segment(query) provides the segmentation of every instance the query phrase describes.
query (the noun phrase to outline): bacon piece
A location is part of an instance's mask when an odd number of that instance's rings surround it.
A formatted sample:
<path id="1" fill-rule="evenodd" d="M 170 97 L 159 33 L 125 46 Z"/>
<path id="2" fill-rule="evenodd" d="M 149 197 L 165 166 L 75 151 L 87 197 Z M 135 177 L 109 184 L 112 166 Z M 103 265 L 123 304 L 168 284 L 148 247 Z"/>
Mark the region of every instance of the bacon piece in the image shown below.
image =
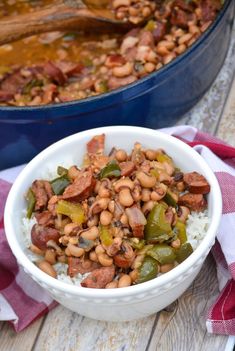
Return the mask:
<path id="1" fill-rule="evenodd" d="M 98 269 L 96 269 L 92 272 L 81 282 L 81 286 L 89 288 L 105 288 L 106 285 L 112 281 L 115 275 L 115 270 L 114 266 L 109 266 L 111 267 L 102 267 Z"/>
<path id="2" fill-rule="evenodd" d="M 49 76 L 51 79 L 53 81 L 60 85 L 64 85 L 67 79 L 66 77 L 59 67 L 58 67 L 53 63 L 51 61 L 47 61 L 44 66 L 44 70 L 45 74 Z"/>
<path id="3" fill-rule="evenodd" d="M 144 236 L 144 226 L 146 225 L 147 221 L 144 215 L 140 209 L 136 206 L 132 206 L 132 207 L 126 209 L 125 211 L 128 218 L 129 224 L 132 230 L 133 234 L 133 236 L 140 238 L 143 238 Z"/>
<path id="4" fill-rule="evenodd" d="M 83 64 L 79 63 L 75 63 L 68 61 L 58 61 L 57 64 L 57 66 L 63 73 L 65 75 L 68 77 L 70 77 L 78 74 L 82 72 L 82 71 L 85 67 Z"/>
<path id="5" fill-rule="evenodd" d="M 152 32 L 148 31 L 144 31 L 140 34 L 138 46 L 147 46 L 151 48 L 155 47 L 154 46 L 154 38 Z"/>
<path id="6" fill-rule="evenodd" d="M 178 204 L 184 206 L 188 207 L 191 211 L 194 211 L 199 212 L 205 210 L 207 203 L 202 194 L 195 194 L 187 193 L 179 197 L 179 199 Z"/>
<path id="7" fill-rule="evenodd" d="M 71 277 L 73 277 L 79 273 L 82 274 L 88 273 L 100 267 L 100 264 L 97 263 L 89 260 L 85 260 L 80 258 L 74 257 L 68 257 L 68 270 L 67 274 Z"/>
<path id="8" fill-rule="evenodd" d="M 158 21 L 156 22 L 156 26 L 153 31 L 154 32 L 152 32 L 155 44 L 156 44 L 161 40 L 162 40 L 167 31 L 167 27 L 166 23 L 165 23 Z"/>
<path id="9" fill-rule="evenodd" d="M 40 180 L 35 180 L 33 183 L 31 188 L 33 193 L 34 193 L 36 200 L 35 209 L 36 211 L 44 209 L 46 209 L 49 200 L 53 195 L 53 194 L 50 183 L 48 181 Z"/>
<path id="10" fill-rule="evenodd" d="M 53 226 L 54 224 L 54 217 L 52 213 L 50 211 L 46 210 L 47 211 L 44 211 L 40 213 L 35 213 L 35 216 L 37 221 L 39 225 L 46 226 Z"/>
<path id="11" fill-rule="evenodd" d="M 190 193 L 197 194 L 206 194 L 210 192 L 210 186 L 204 176 L 196 172 L 193 172 L 184 174 L 183 179 Z"/>
<path id="12" fill-rule="evenodd" d="M 170 19 L 170 23 L 173 25 L 180 27 L 184 29 L 187 29 L 188 27 L 188 21 L 190 20 L 189 15 L 189 14 L 182 10 L 177 8 L 176 10 L 175 7 L 172 11 L 171 17 Z"/>
<path id="13" fill-rule="evenodd" d="M 46 250 L 47 248 L 47 242 L 50 240 L 54 240 L 57 244 L 59 241 L 60 236 L 59 231 L 54 228 L 43 226 L 38 224 L 34 224 L 31 231 L 31 239 L 32 243 L 40 249 L 42 250 Z"/>
<path id="14" fill-rule="evenodd" d="M 102 135 L 97 135 L 92 138 L 87 144 L 87 152 L 91 154 L 102 153 L 104 152 L 105 138 L 105 134 L 100 134 Z"/>
<path id="15" fill-rule="evenodd" d="M 19 69 L 14 72 L 6 76 L 3 80 L 1 84 L 1 88 L 2 90 L 14 95 L 14 94 L 19 93 L 23 90 L 24 86 L 30 82 L 32 78 L 32 76 L 27 77 L 27 78 L 22 76 Z"/>
<path id="16" fill-rule="evenodd" d="M 130 176 L 133 172 L 135 170 L 135 166 L 134 162 L 130 161 L 125 161 L 127 162 L 123 162 L 119 163 L 119 166 L 121 170 L 121 176 Z"/>
<path id="17" fill-rule="evenodd" d="M 96 183 L 96 181 L 93 177 L 92 170 L 87 170 L 89 171 L 82 172 L 76 177 L 73 183 L 66 188 L 62 196 L 63 199 L 68 200 L 77 201 L 81 201 L 87 199 L 92 193 Z"/>
<path id="18" fill-rule="evenodd" d="M 106 67 L 111 68 L 121 66 L 125 64 L 126 62 L 125 58 L 122 56 L 117 54 L 115 55 L 109 55 L 106 60 L 105 62 L 105 66 L 108 66 Z"/>

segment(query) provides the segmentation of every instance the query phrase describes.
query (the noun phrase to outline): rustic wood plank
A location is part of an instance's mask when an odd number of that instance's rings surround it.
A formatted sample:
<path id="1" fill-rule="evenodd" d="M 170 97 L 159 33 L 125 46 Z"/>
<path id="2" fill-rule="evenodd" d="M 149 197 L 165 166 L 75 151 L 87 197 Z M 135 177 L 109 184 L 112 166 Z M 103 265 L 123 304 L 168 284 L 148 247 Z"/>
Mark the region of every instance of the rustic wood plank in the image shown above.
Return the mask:
<path id="1" fill-rule="evenodd" d="M 219 137 L 230 144 L 234 146 L 235 146 L 235 77 L 227 100 L 219 126 L 218 125 L 217 136 Z"/>
<path id="2" fill-rule="evenodd" d="M 46 319 L 36 344 L 32 351 L 52 351 L 56 350 L 65 351 L 73 351 L 77 350 L 82 351 L 129 351 L 133 350 L 138 351 L 142 351 L 146 348 L 154 322 L 156 316 L 151 316 L 144 319 L 131 322 L 115 323 L 98 321 L 86 318 L 70 311 L 59 305 L 57 308 L 50 312 Z"/>
<path id="3" fill-rule="evenodd" d="M 186 292 L 182 296 L 180 299 L 160 314 L 156 327 L 149 346 L 146 351 L 189 351 L 224 350 L 227 340 L 227 336 L 219 336 L 207 334 L 205 326 L 205 313 L 214 301 L 218 293 L 218 287 L 214 263 L 212 257 L 209 256 L 203 266 L 201 271 L 196 279 Z"/>
<path id="4" fill-rule="evenodd" d="M 235 71 L 235 62 L 234 58 L 235 48 L 235 24 L 234 24 L 231 41 L 230 48 L 227 55 L 225 62 L 221 70 L 216 79 L 209 90 L 204 96 L 198 103 L 198 104 L 187 113 L 178 121 L 177 125 L 187 124 L 209 133 L 214 134 L 217 128 L 217 125 L 221 117 L 228 94 L 230 90 L 234 75 Z"/>
<path id="5" fill-rule="evenodd" d="M 40 319 L 34 322 L 31 326 L 27 328 L 23 331 L 17 334 L 13 330 L 8 323 L 4 322 L 0 322 L 0 351 L 31 351 L 32 347 L 37 336 L 43 323 L 44 319 L 45 318 L 40 318 Z"/>

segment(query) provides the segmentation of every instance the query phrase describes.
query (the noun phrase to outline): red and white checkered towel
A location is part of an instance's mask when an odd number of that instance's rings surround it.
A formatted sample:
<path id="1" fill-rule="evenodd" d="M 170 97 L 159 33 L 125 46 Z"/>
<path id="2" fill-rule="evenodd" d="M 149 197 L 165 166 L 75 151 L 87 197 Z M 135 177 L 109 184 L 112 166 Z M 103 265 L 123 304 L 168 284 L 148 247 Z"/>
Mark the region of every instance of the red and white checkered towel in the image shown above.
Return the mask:
<path id="1" fill-rule="evenodd" d="M 181 126 L 164 129 L 161 131 L 175 136 L 186 142 L 193 147 L 199 152 L 213 170 L 220 184 L 223 198 L 223 215 L 217 236 L 217 240 L 212 250 L 216 262 L 218 275 L 219 284 L 221 292 L 217 300 L 208 312 L 206 322 L 207 330 L 212 333 L 220 334 L 235 335 L 235 148 L 231 147 L 220 140 L 207 134 L 199 132 L 195 128 L 187 126 Z M 15 259 L 12 254 L 6 241 L 3 225 L 3 215 L 5 200 L 12 184 L 0 179 L 0 291 L 0 320 L 6 320 L 10 321 L 16 331 L 20 331 L 26 327 L 37 318 L 48 312 L 52 308 L 56 305 L 43 289 L 39 286 L 18 267 Z M 6 180 L 6 171 L 4 174 Z"/>

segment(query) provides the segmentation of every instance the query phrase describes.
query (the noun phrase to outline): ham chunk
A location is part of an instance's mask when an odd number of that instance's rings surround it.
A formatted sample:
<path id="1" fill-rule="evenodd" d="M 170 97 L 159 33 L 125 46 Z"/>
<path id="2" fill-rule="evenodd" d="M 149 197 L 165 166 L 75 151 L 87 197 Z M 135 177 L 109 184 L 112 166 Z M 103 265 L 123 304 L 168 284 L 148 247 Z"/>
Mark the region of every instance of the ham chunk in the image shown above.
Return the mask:
<path id="1" fill-rule="evenodd" d="M 31 239 L 32 243 L 40 249 L 42 250 L 46 250 L 47 248 L 47 242 L 50 240 L 52 240 L 56 242 L 57 244 L 59 241 L 60 235 L 58 230 L 54 228 L 44 226 L 37 224 L 36 224 L 32 227 L 31 234 Z"/>
<path id="2" fill-rule="evenodd" d="M 126 214 L 128 218 L 129 224 L 132 230 L 133 234 L 134 237 L 143 238 L 144 236 L 144 226 L 146 225 L 147 221 L 144 215 L 140 209 L 136 206 L 133 206 L 129 208 L 126 208 Z"/>
<path id="3" fill-rule="evenodd" d="M 79 174 L 77 178 L 75 178 L 74 182 L 66 188 L 62 196 L 63 199 L 66 200 L 77 201 L 81 201 L 87 199 L 92 193 L 96 183 L 91 170 L 87 170 L 89 171 L 82 172 Z"/>
<path id="4" fill-rule="evenodd" d="M 90 154 L 103 153 L 104 151 L 105 135 L 103 134 L 99 135 L 97 135 L 92 138 L 87 144 L 87 152 Z"/>
<path id="5" fill-rule="evenodd" d="M 113 280 L 115 274 L 115 270 L 114 266 L 109 266 L 111 267 L 102 267 L 98 269 L 96 269 L 92 272 L 81 282 L 81 286 L 89 288 L 105 288 L 105 286 Z"/>
<path id="6" fill-rule="evenodd" d="M 100 266 L 98 263 L 90 261 L 91 260 L 85 260 L 80 258 L 74 257 L 68 257 L 68 272 L 67 272 L 70 277 L 74 277 L 75 276 L 79 273 L 79 274 L 83 274 L 91 272 L 94 270 L 99 268 Z"/>
<path id="7" fill-rule="evenodd" d="M 35 180 L 33 183 L 31 188 L 33 193 L 34 193 L 36 199 L 35 210 L 36 211 L 46 209 L 47 207 L 48 202 L 53 195 L 52 189 L 50 184 L 48 181 L 40 180 Z"/>

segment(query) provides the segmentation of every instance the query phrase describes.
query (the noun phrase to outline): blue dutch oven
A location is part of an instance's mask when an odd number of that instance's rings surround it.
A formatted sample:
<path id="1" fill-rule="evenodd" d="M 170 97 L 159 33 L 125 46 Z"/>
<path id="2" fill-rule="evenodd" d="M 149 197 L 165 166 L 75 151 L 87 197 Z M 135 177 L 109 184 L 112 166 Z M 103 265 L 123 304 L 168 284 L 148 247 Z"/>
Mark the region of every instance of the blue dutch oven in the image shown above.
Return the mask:
<path id="1" fill-rule="evenodd" d="M 132 125 L 156 128 L 172 125 L 181 116 L 197 103 L 213 82 L 221 67 L 228 51 L 234 15 L 235 0 L 228 0 L 211 27 L 183 54 L 161 69 L 136 82 L 108 93 L 82 100 L 52 105 L 33 107 L 0 107 L 0 169 L 6 168 L 27 162 L 40 151 L 52 143 L 73 133 L 91 128 L 110 125 Z"/>

